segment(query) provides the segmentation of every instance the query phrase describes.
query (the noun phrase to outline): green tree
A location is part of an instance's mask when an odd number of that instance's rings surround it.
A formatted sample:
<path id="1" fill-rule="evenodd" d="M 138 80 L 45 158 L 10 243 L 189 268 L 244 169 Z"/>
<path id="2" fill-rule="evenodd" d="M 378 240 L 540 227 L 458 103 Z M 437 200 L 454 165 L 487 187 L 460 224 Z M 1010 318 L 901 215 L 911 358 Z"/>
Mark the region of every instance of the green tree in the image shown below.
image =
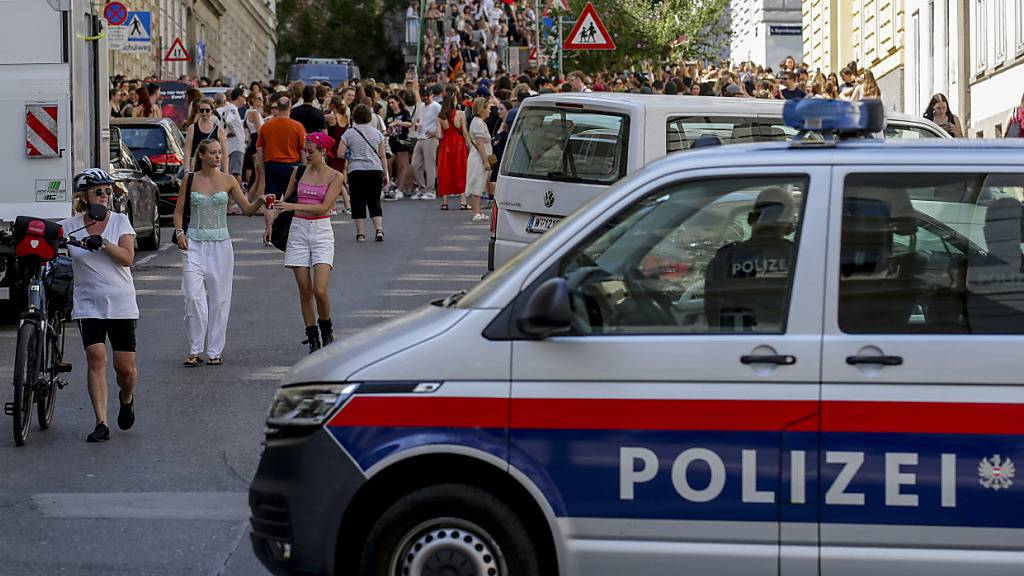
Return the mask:
<path id="1" fill-rule="evenodd" d="M 615 51 L 567 51 L 564 55 L 566 69 L 577 67 L 585 71 L 638 69 L 647 64 L 657 64 L 668 61 L 711 59 L 727 44 L 729 28 L 726 12 L 730 0 L 591 0 L 616 45 Z M 587 0 L 569 0 L 574 15 L 580 15 Z M 685 37 L 685 42 L 675 42 L 681 37 Z"/>
<path id="2" fill-rule="evenodd" d="M 406 5 L 403 0 L 279 0 L 277 8 L 278 25 L 277 76 L 285 79 L 290 64 L 296 57 L 307 56 L 342 57 L 353 59 L 360 68 L 362 76 L 379 78 L 399 76 L 402 72 L 401 47 L 387 41 L 384 30 L 384 16 L 387 12 L 400 9 Z"/>

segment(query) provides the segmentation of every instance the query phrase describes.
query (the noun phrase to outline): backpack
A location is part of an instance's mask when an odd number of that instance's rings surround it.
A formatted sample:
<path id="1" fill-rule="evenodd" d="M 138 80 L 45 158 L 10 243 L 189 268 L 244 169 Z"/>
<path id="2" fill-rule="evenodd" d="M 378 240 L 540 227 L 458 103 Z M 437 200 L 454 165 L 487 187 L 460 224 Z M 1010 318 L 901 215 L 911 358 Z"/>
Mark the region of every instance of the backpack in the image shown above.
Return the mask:
<path id="1" fill-rule="evenodd" d="M 1024 122 L 1024 118 L 1022 118 L 1022 110 L 1020 107 L 1016 107 L 1012 115 L 1010 123 L 1008 124 L 1005 136 L 1007 138 L 1019 138 L 1023 136 L 1022 131 L 1022 122 Z"/>

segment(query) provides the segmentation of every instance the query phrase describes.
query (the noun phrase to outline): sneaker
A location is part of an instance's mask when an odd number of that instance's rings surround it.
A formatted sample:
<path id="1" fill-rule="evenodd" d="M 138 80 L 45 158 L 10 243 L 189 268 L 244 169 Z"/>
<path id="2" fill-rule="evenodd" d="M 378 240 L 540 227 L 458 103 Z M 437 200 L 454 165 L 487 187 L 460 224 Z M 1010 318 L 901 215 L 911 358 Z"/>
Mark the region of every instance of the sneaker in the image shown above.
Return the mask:
<path id="1" fill-rule="evenodd" d="M 347 215 L 351 215 L 352 213 L 352 212 L 351 208 L 346 208 L 345 207 L 344 212 Z"/>
<path id="2" fill-rule="evenodd" d="M 396 190 L 394 194 L 395 198 L 395 200 L 400 200 L 405 198 L 405 197 L 404 193 L 398 190 Z"/>
<path id="3" fill-rule="evenodd" d="M 389 202 L 398 200 L 396 193 L 389 190 L 388 192 L 385 192 L 383 200 Z"/>
<path id="4" fill-rule="evenodd" d="M 134 396 L 128 404 L 120 403 L 120 409 L 117 421 L 119 429 L 123 430 L 127 430 L 131 428 L 135 422 L 134 403 Z"/>
<path id="5" fill-rule="evenodd" d="M 432 191 L 427 191 L 422 194 L 422 199 L 427 200 L 431 200 L 436 199 L 436 193 Z"/>
<path id="6" fill-rule="evenodd" d="M 94 443 L 103 442 L 109 440 L 110 436 L 109 430 L 106 425 L 101 423 L 97 425 L 92 433 L 87 436 L 87 442 Z"/>
<path id="7" fill-rule="evenodd" d="M 472 218 L 472 222 L 478 222 L 487 221 L 489 220 L 489 216 L 487 214 L 481 213 L 477 213 L 479 214 L 475 214 Z"/>

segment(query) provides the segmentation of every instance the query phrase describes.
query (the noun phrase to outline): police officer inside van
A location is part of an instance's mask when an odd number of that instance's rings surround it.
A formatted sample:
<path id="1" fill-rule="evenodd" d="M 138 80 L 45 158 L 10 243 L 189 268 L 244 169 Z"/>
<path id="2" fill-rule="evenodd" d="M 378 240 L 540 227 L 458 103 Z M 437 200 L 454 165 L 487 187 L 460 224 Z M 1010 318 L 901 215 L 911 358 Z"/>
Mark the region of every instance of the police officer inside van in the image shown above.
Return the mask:
<path id="1" fill-rule="evenodd" d="M 793 242 L 785 238 L 795 230 L 794 202 L 791 194 L 774 185 L 759 193 L 747 218 L 752 233 L 747 240 L 728 244 L 720 248 L 709 263 L 705 278 L 705 312 L 709 329 L 724 332 L 772 332 L 781 330 L 786 304 L 788 280 L 794 249 Z"/>

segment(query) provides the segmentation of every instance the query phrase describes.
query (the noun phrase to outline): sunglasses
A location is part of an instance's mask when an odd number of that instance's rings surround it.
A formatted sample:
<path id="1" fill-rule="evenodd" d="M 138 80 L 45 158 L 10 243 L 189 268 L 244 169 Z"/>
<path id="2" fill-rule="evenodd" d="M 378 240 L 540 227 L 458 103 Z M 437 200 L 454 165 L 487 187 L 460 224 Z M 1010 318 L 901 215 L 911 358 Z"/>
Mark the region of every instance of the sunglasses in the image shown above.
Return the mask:
<path id="1" fill-rule="evenodd" d="M 211 113 L 212 111 L 212 109 L 208 108 L 200 108 L 199 111 L 201 113 Z"/>
<path id="2" fill-rule="evenodd" d="M 92 191 L 92 193 L 101 198 L 110 196 L 112 193 L 112 189 L 108 187 L 108 188 L 97 189 Z"/>

